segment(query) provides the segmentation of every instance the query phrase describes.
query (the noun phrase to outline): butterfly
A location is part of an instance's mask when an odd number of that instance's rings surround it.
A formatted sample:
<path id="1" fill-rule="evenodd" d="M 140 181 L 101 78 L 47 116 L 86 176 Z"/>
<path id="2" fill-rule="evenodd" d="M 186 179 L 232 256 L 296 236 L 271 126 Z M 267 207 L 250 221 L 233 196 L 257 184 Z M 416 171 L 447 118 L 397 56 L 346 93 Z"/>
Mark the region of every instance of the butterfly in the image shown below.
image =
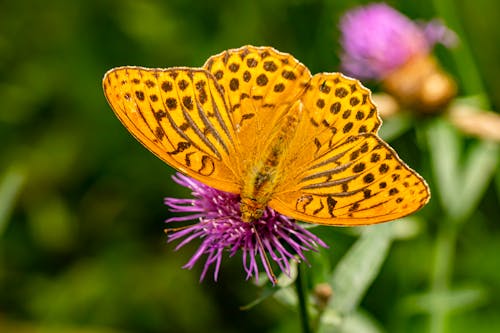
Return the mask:
<path id="1" fill-rule="evenodd" d="M 358 81 L 338 73 L 320 73 L 313 76 L 307 68 L 290 54 L 280 52 L 270 47 L 246 46 L 228 50 L 209 58 L 201 68 L 177 67 L 163 69 L 128 66 L 111 69 L 104 75 L 103 84 L 105 95 L 113 111 L 135 138 L 162 160 L 179 171 L 218 190 L 239 194 L 240 198 L 241 219 L 247 223 L 259 220 L 267 206 L 284 215 L 306 222 L 329 225 L 367 225 L 396 219 L 417 211 L 429 201 L 430 192 L 425 180 L 402 161 L 394 150 L 377 135 L 381 122 L 369 90 Z"/>

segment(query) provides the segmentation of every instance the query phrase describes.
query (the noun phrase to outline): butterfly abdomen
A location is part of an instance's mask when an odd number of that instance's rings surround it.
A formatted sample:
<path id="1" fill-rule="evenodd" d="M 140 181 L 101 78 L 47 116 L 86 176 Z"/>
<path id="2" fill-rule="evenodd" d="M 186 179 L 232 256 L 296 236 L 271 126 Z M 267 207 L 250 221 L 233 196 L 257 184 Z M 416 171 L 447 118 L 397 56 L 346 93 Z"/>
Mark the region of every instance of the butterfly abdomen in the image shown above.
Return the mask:
<path id="1" fill-rule="evenodd" d="M 268 139 L 268 145 L 261 155 L 263 157 L 257 160 L 250 168 L 244 182 L 241 194 L 241 203 L 240 208 L 243 220 L 250 222 L 260 218 L 265 207 L 266 207 L 282 177 L 279 173 L 285 170 L 281 163 L 291 141 L 295 133 L 296 128 L 299 122 L 299 118 L 302 107 L 302 103 L 298 101 L 289 108 L 277 130 L 273 136 Z"/>

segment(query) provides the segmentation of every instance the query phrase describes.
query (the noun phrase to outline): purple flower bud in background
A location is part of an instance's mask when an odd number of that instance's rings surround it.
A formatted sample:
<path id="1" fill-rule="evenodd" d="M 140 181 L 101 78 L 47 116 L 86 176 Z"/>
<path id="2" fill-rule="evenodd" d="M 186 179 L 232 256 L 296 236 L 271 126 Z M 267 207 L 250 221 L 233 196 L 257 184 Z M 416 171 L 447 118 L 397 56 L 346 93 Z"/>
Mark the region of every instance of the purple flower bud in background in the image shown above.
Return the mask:
<path id="1" fill-rule="evenodd" d="M 340 27 L 342 35 L 341 40 L 343 51 L 341 57 L 343 69 L 349 74 L 358 78 L 367 79 L 383 79 L 387 74 L 403 65 L 412 57 L 428 54 L 436 43 L 442 43 L 448 46 L 454 45 L 457 39 L 454 33 L 448 29 L 437 20 L 424 24 L 418 24 L 384 3 L 377 3 L 356 8 L 346 13 L 341 20 Z"/>
<path id="2" fill-rule="evenodd" d="M 447 73 L 442 70 L 437 61 L 431 54 L 432 49 L 436 43 L 441 43 L 447 47 L 457 44 L 457 36 L 437 20 L 426 23 L 416 23 L 384 3 L 375 3 L 348 11 L 341 20 L 340 27 L 342 35 L 341 42 L 343 49 L 341 56 L 343 70 L 348 74 L 360 79 L 372 79 L 381 81 L 384 89 L 396 99 L 400 105 L 421 113 L 433 113 L 443 111 L 456 93 L 456 85 L 454 81 Z"/>

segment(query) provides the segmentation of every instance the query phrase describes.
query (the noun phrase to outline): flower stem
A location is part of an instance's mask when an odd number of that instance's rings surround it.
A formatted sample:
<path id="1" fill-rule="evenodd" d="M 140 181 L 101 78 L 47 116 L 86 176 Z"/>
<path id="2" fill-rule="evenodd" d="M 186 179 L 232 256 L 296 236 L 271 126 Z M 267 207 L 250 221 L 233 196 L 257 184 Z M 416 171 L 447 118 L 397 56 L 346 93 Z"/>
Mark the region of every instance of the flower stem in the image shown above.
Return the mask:
<path id="1" fill-rule="evenodd" d="M 461 84 L 466 95 L 482 94 L 486 91 L 478 68 L 465 34 L 461 18 L 458 13 L 458 8 L 454 0 L 432 0 L 432 2 L 437 14 L 445 20 L 446 24 L 460 36 L 460 46 L 452 54 L 457 67 L 458 73 L 461 77 Z M 486 105 L 483 106 L 489 109 L 490 105 L 486 95 L 484 96 Z"/>
<path id="2" fill-rule="evenodd" d="M 431 290 L 434 295 L 441 295 L 446 294 L 449 290 L 450 279 L 452 274 L 452 267 L 454 259 L 454 251 L 456 243 L 457 233 L 456 226 L 443 224 L 439 228 L 436 240 L 431 279 Z M 442 333 L 447 331 L 447 324 L 449 311 L 444 304 L 435 304 L 435 308 L 430 318 L 430 333 Z"/>
<path id="3" fill-rule="evenodd" d="M 456 63 L 459 74 L 461 77 L 461 85 L 466 95 L 471 95 L 480 93 L 484 95 L 483 99 L 484 107 L 488 107 L 491 105 L 485 93 L 485 89 L 480 72 L 477 66 L 469 44 L 466 38 L 462 24 L 461 18 L 458 14 L 456 4 L 451 0 L 432 0 L 434 7 L 438 15 L 444 18 L 450 28 L 457 32 L 461 39 L 461 47 L 452 54 Z M 434 260 L 430 283 L 432 292 L 436 294 L 443 294 L 449 291 L 453 268 L 454 257 L 459 225 L 465 221 L 451 221 L 451 223 L 441 223 L 438 230 L 435 246 Z M 439 303 L 431 315 L 429 333 L 443 333 L 447 331 L 449 312 L 442 304 Z"/>
<path id="4" fill-rule="evenodd" d="M 298 301 L 300 319 L 303 333 L 312 333 L 307 306 L 306 294 L 306 287 L 305 289 L 306 282 L 304 278 L 304 274 L 303 270 L 302 265 L 298 265 L 298 272 L 297 277 L 295 282 Z"/>

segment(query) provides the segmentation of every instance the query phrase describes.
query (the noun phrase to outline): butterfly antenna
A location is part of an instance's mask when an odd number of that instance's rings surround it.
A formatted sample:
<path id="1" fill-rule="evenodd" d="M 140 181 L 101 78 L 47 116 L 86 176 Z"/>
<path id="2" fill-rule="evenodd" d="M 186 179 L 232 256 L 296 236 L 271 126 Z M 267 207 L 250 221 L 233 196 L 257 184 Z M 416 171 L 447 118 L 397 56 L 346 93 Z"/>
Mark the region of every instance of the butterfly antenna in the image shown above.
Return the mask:
<path id="1" fill-rule="evenodd" d="M 273 271 L 268 257 L 260 237 L 254 224 L 252 226 L 255 233 L 258 245 L 262 252 L 266 265 L 268 269 L 269 274 L 274 285 L 278 283 L 276 276 Z"/>
<path id="2" fill-rule="evenodd" d="M 180 231 L 188 228 L 192 226 L 193 225 L 185 225 L 185 226 L 173 228 L 164 228 L 164 233 L 167 234 L 174 232 Z"/>

